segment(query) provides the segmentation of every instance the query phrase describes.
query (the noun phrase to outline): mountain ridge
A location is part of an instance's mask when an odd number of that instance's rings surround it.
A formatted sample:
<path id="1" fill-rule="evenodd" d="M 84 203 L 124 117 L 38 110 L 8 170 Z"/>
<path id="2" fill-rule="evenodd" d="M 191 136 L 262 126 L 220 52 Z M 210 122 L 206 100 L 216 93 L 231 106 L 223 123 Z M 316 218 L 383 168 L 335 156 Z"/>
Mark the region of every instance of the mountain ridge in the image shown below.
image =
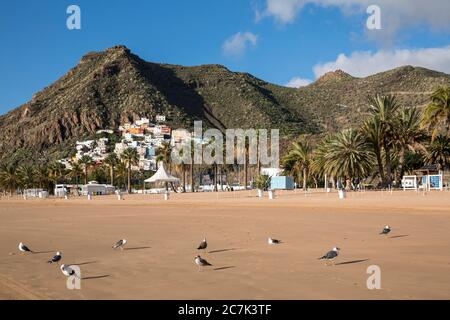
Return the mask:
<path id="1" fill-rule="evenodd" d="M 0 158 L 18 161 L 33 159 L 44 160 L 66 156 L 70 153 L 75 141 L 93 135 L 99 129 L 116 129 L 120 124 L 133 121 L 143 116 L 153 117 L 160 113 L 166 115 L 170 126 L 190 128 L 195 120 L 203 120 L 206 127 L 214 127 L 224 130 L 228 128 L 279 128 L 283 136 L 287 138 L 305 133 L 321 134 L 327 131 L 335 131 L 358 123 L 365 110 L 367 97 L 376 93 L 409 92 L 416 94 L 400 94 L 399 101 L 404 104 L 421 106 L 427 101 L 429 93 L 439 85 L 450 85 L 450 75 L 426 69 L 407 66 L 363 78 L 357 78 L 340 71 L 336 71 L 306 87 L 295 89 L 272 84 L 244 72 L 233 72 L 221 65 L 211 64 L 196 66 L 186 66 L 148 62 L 135 55 L 126 46 L 117 46 L 98 52 L 89 52 L 82 57 L 79 63 L 56 81 L 34 95 L 31 100 L 0 117 Z"/>

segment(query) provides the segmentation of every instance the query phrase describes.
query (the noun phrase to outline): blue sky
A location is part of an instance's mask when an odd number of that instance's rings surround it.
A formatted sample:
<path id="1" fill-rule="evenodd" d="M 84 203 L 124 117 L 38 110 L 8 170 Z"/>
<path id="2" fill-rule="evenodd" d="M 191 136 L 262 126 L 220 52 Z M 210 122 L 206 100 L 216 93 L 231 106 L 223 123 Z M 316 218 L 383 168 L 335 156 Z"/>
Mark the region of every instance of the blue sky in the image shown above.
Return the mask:
<path id="1" fill-rule="evenodd" d="M 28 101 L 35 93 L 56 80 L 79 62 L 81 56 L 90 51 L 98 51 L 119 44 L 127 45 L 132 51 L 148 61 L 188 65 L 215 63 L 222 64 L 234 71 L 245 71 L 267 81 L 283 85 L 296 85 L 308 83 L 327 71 L 340 68 L 356 76 L 363 76 L 405 64 L 420 65 L 450 73 L 450 24 L 447 17 L 450 8 L 448 0 L 397 0 L 395 6 L 384 0 L 258 0 L 241 1 L 219 0 L 168 0 L 164 1 L 136 0 L 69 0 L 18 0 L 2 2 L 0 14 L 0 115 Z M 382 30 L 370 31 L 366 28 L 367 13 L 366 9 L 370 2 L 381 6 Z M 71 3 L 81 7 L 82 30 L 68 30 L 66 26 L 67 8 Z"/>

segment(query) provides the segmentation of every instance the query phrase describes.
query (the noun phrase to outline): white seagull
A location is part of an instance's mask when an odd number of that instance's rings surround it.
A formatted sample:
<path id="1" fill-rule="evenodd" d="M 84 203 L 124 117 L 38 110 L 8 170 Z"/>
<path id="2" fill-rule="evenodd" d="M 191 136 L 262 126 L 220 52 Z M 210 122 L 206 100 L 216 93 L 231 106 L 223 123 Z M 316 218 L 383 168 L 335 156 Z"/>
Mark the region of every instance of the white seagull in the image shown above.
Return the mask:
<path id="1" fill-rule="evenodd" d="M 70 266 L 64 264 L 60 266 L 60 268 L 62 272 L 65 276 L 69 277 L 73 275 L 76 275 L 74 276 L 78 277 L 75 270 L 70 267 Z"/>
<path id="2" fill-rule="evenodd" d="M 334 261 L 338 256 L 341 248 L 335 247 L 333 249 L 320 258 L 319 259 L 319 260 L 323 260 L 332 261 L 334 265 Z"/>
<path id="3" fill-rule="evenodd" d="M 121 248 L 119 249 L 123 250 L 125 245 L 127 244 L 127 240 L 126 239 L 122 239 L 118 241 L 117 241 L 113 247 L 111 248 L 116 249 Z"/>
<path id="4" fill-rule="evenodd" d="M 206 238 L 204 238 L 198 247 L 197 250 L 205 250 L 207 247 L 207 242 Z"/>
<path id="5" fill-rule="evenodd" d="M 21 242 L 20 242 L 18 247 L 20 251 L 24 253 L 27 252 L 33 253 L 33 251 L 31 250 L 25 245 Z"/>
<path id="6" fill-rule="evenodd" d="M 53 257 L 51 257 L 53 258 L 46 262 L 50 264 L 55 263 L 59 264 L 59 262 L 62 258 L 62 253 L 58 251 Z"/>
<path id="7" fill-rule="evenodd" d="M 381 235 L 386 235 L 390 233 L 391 231 L 391 227 L 387 225 L 387 227 L 386 225 L 380 234 Z"/>
<path id="8" fill-rule="evenodd" d="M 274 239 L 269 237 L 268 240 L 268 244 L 270 245 L 274 245 L 281 244 L 282 241 L 280 240 Z"/>
<path id="9" fill-rule="evenodd" d="M 213 266 L 209 262 L 202 258 L 200 257 L 202 256 L 198 255 L 195 258 L 195 262 L 199 268 L 199 271 L 201 271 L 201 267 L 209 266 Z"/>

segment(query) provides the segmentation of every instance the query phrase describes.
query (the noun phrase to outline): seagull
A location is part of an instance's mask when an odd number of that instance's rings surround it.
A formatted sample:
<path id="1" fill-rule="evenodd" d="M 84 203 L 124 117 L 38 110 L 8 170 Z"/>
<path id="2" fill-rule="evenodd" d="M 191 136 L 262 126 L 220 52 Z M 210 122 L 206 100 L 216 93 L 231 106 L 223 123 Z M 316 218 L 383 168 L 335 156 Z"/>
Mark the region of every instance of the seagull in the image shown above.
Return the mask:
<path id="1" fill-rule="evenodd" d="M 198 247 L 197 250 L 206 250 L 207 246 L 207 243 L 206 238 L 204 238 Z"/>
<path id="2" fill-rule="evenodd" d="M 333 249 L 320 258 L 319 259 L 319 260 L 323 260 L 332 261 L 334 265 L 334 261 L 338 256 L 341 248 L 335 247 Z"/>
<path id="3" fill-rule="evenodd" d="M 24 252 L 28 252 L 33 253 L 33 251 L 31 250 L 25 245 L 21 242 L 20 242 L 18 247 L 20 251 L 24 253 Z"/>
<path id="4" fill-rule="evenodd" d="M 57 251 L 59 252 L 56 252 L 56 253 L 51 260 L 47 261 L 47 263 L 51 264 L 54 263 L 60 264 L 59 263 L 59 262 L 62 258 L 62 256 L 61 252 Z"/>
<path id="5" fill-rule="evenodd" d="M 78 277 L 76 274 L 76 271 L 69 266 L 64 264 L 60 266 L 60 268 L 62 272 L 65 276 L 69 277 L 74 275 Z"/>
<path id="6" fill-rule="evenodd" d="M 200 257 L 202 256 L 198 255 L 195 258 L 195 262 L 198 266 L 199 267 L 199 271 L 201 271 L 201 267 L 209 266 L 213 266 L 209 262 L 202 258 Z"/>
<path id="7" fill-rule="evenodd" d="M 382 235 L 386 235 L 390 233 L 391 231 L 391 227 L 389 226 L 385 226 L 381 233 L 379 234 Z"/>
<path id="8" fill-rule="evenodd" d="M 268 240 L 268 244 L 270 245 L 274 245 L 281 244 L 282 241 L 280 240 L 274 239 L 269 237 Z"/>
<path id="9" fill-rule="evenodd" d="M 125 245 L 127 244 L 127 240 L 126 239 L 122 239 L 118 241 L 117 241 L 115 245 L 111 248 L 116 249 L 121 248 L 119 249 L 123 250 Z"/>

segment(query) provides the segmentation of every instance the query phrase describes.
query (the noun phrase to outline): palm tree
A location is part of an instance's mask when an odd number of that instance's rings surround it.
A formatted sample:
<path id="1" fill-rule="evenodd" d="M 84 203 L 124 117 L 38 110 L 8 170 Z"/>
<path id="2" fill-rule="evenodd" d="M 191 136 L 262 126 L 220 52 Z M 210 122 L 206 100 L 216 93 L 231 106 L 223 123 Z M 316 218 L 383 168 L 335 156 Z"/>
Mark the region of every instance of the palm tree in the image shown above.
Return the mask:
<path id="1" fill-rule="evenodd" d="M 134 148 L 128 148 L 122 153 L 121 157 L 122 161 L 126 164 L 128 172 L 128 192 L 130 195 L 131 191 L 131 172 L 132 166 L 138 164 L 139 160 L 139 155 L 136 149 Z"/>
<path id="2" fill-rule="evenodd" d="M 431 100 L 430 104 L 426 108 L 424 114 L 422 124 L 430 129 L 433 128 L 432 133 L 433 140 L 438 134 L 440 126 L 444 126 L 446 130 L 444 135 L 448 135 L 450 131 L 450 87 L 441 87 L 436 90 L 431 96 Z"/>
<path id="3" fill-rule="evenodd" d="M 427 152 L 425 156 L 425 162 L 429 164 L 439 164 L 440 169 L 447 169 L 450 165 L 450 140 L 447 136 L 443 135 L 438 135 L 432 143 L 427 147 Z"/>
<path id="4" fill-rule="evenodd" d="M 60 180 L 62 176 L 63 178 L 65 171 L 65 167 L 59 162 L 52 162 L 48 168 L 49 177 L 50 179 L 53 183 L 55 186 Z"/>
<path id="5" fill-rule="evenodd" d="M 163 142 L 162 144 L 157 150 L 156 155 L 157 153 L 156 160 L 158 165 L 159 162 L 163 162 L 169 170 L 170 173 L 171 171 L 171 167 L 172 163 L 171 158 L 172 148 L 169 142 Z"/>
<path id="6" fill-rule="evenodd" d="M 118 164 L 119 160 L 116 154 L 115 153 L 111 153 L 105 158 L 104 163 L 109 167 L 110 171 L 110 184 L 113 185 L 114 185 L 114 170 L 116 165 Z"/>
<path id="7" fill-rule="evenodd" d="M 39 187 L 39 188 L 43 189 L 45 187 L 49 184 L 49 173 L 47 167 L 43 165 L 39 165 L 39 166 L 35 168 L 34 173 L 35 180 Z"/>
<path id="8" fill-rule="evenodd" d="M 79 177 L 83 175 L 83 167 L 78 163 L 74 163 L 73 165 L 72 163 L 72 167 L 69 171 L 67 175 L 71 180 L 72 182 L 75 181 L 77 185 L 78 183 L 79 185 Z"/>
<path id="9" fill-rule="evenodd" d="M 84 173 L 84 183 L 87 184 L 88 182 L 88 173 L 89 167 L 93 165 L 93 160 L 90 156 L 86 155 L 83 155 L 79 161 L 79 163 L 83 165 Z"/>
<path id="10" fill-rule="evenodd" d="M 359 132 L 353 129 L 349 129 L 338 134 L 326 144 L 326 151 L 324 162 L 325 170 L 335 177 L 342 178 L 346 181 L 349 179 L 358 178 L 363 178 L 370 174 L 372 167 L 373 154 L 370 150 L 370 146 L 366 141 L 363 135 Z"/>
<path id="11" fill-rule="evenodd" d="M 383 142 L 382 135 L 383 137 L 381 122 L 378 117 L 372 117 L 365 121 L 361 129 L 361 133 L 362 132 L 367 142 L 370 146 L 375 155 L 378 167 L 379 174 L 382 182 L 384 184 L 386 183 L 386 179 L 384 170 L 384 166 L 382 156 L 383 146 Z"/>
<path id="12" fill-rule="evenodd" d="M 284 165 L 287 170 L 293 175 L 297 178 L 301 176 L 303 177 L 303 190 L 307 191 L 307 182 L 311 168 L 312 160 L 312 149 L 308 143 L 307 138 L 303 137 L 300 141 L 294 142 L 290 151 L 283 160 Z"/>
<path id="13" fill-rule="evenodd" d="M 116 174 L 117 186 L 121 187 L 125 185 L 125 181 L 127 176 L 127 169 L 126 165 L 122 162 L 118 161 L 120 162 L 116 165 Z"/>
<path id="14" fill-rule="evenodd" d="M 29 165 L 23 165 L 18 168 L 17 172 L 19 179 L 20 186 L 25 190 L 31 188 L 34 184 L 35 180 L 35 176 L 34 174 L 35 172 L 33 167 Z"/>
<path id="15" fill-rule="evenodd" d="M 419 148 L 424 148 L 420 145 L 426 138 L 426 133 L 420 128 L 421 114 L 418 108 L 403 108 L 400 109 L 398 116 L 393 120 L 393 133 L 392 137 L 395 145 L 398 150 L 399 164 L 397 170 L 397 175 L 396 180 L 398 185 L 400 186 L 402 177 L 404 173 L 405 161 L 405 154 L 407 149 L 414 152 Z"/>
<path id="16" fill-rule="evenodd" d="M 395 118 L 399 106 L 396 102 L 395 96 L 391 95 L 384 96 L 382 95 L 377 95 L 369 99 L 369 111 L 372 116 L 379 122 L 379 125 L 381 144 L 384 150 L 385 159 L 386 165 L 386 184 L 391 186 L 392 182 L 392 174 L 391 151 L 392 147 L 391 140 L 392 142 L 393 121 Z"/>
<path id="17" fill-rule="evenodd" d="M 11 196 L 13 192 L 15 192 L 19 184 L 19 178 L 16 165 L 10 164 L 11 165 L 2 164 L 0 167 L 0 184 L 5 191 L 9 191 L 10 195 Z"/>

